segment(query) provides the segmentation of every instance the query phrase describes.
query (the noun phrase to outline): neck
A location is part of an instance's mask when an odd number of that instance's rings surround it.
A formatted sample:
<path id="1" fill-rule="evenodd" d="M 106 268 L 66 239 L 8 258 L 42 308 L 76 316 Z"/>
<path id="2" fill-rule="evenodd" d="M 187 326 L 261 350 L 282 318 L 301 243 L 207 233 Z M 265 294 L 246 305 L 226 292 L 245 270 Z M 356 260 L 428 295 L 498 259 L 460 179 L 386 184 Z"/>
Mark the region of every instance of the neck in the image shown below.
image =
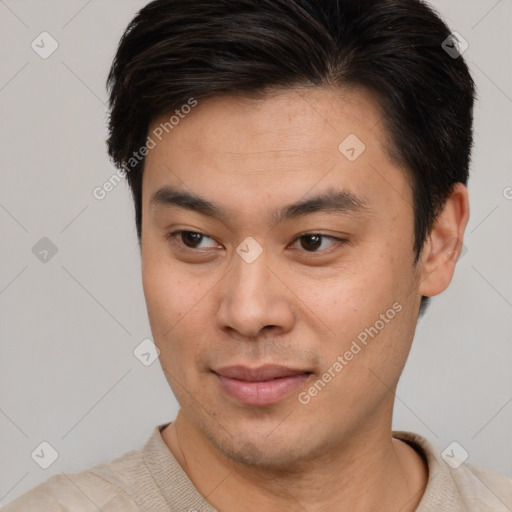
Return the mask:
<path id="1" fill-rule="evenodd" d="M 332 445 L 316 458 L 290 468 L 273 468 L 244 465 L 225 456 L 199 431 L 181 410 L 175 421 L 162 432 L 162 438 L 201 495 L 214 507 L 225 512 L 234 512 L 239 510 L 276 512 L 284 509 L 317 512 L 350 510 L 354 512 L 389 511 L 411 512 L 415 510 L 423 494 L 428 478 L 428 469 L 419 454 L 407 444 L 391 437 L 391 427 L 387 430 L 361 430 L 349 439 L 344 440 L 343 445 Z"/>

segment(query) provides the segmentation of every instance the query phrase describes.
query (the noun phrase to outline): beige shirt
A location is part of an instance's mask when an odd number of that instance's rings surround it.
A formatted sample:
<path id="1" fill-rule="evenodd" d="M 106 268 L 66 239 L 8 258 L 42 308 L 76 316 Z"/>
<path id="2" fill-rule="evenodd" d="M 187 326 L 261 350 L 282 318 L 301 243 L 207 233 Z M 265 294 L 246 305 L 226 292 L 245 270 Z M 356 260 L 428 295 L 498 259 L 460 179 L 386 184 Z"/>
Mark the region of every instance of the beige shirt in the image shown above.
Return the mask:
<path id="1" fill-rule="evenodd" d="M 156 426 L 143 448 L 131 451 L 110 462 L 98 464 L 82 472 L 67 475 L 57 474 L 4 507 L 2 512 L 105 512 L 147 512 L 151 511 L 166 512 L 218 512 L 200 494 L 163 441 L 160 433 L 168 424 Z M 465 462 L 455 470 L 443 460 L 439 452 L 426 438 L 411 432 L 393 431 L 393 436 L 408 443 L 420 453 L 428 463 L 429 475 L 426 489 L 416 512 L 512 512 L 512 480 L 502 475 Z"/>

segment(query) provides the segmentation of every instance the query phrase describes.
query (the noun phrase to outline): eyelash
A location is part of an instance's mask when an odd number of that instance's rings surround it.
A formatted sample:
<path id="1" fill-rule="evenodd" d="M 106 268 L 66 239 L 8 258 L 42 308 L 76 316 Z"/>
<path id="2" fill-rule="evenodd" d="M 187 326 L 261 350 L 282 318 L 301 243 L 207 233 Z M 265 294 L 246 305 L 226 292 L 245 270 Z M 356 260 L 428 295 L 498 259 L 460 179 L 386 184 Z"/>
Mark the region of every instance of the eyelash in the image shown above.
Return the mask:
<path id="1" fill-rule="evenodd" d="M 188 230 L 177 230 L 166 234 L 166 237 L 171 243 L 180 245 L 180 249 L 198 252 L 208 249 L 197 249 L 187 246 L 180 241 L 177 241 L 176 236 L 185 233 L 190 233 L 199 235 L 204 238 L 204 237 L 214 239 L 205 234 L 200 232 Z M 293 241 L 294 243 L 304 237 L 311 236 L 318 236 L 322 239 L 328 239 L 334 241 L 335 245 L 342 246 L 349 243 L 348 239 L 343 239 L 320 233 L 312 232 L 299 234 Z M 331 249 L 320 251 L 307 251 L 305 250 L 301 251 L 308 255 L 321 254 L 328 254 L 336 248 L 331 246 Z"/>

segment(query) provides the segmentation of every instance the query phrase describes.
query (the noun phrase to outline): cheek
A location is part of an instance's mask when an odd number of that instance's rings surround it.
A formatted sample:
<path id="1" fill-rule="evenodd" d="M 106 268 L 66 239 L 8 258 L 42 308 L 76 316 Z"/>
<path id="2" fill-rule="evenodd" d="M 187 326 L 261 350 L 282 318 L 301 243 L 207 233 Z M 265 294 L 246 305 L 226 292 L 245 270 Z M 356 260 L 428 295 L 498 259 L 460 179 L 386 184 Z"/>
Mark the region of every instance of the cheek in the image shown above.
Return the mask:
<path id="1" fill-rule="evenodd" d="M 321 286 L 306 294 L 311 311 L 328 326 L 333 343 L 325 346 L 331 358 L 350 349 L 354 340 L 361 340 L 360 346 L 365 347 L 364 342 L 374 345 L 376 354 L 381 350 L 385 351 L 387 346 L 393 351 L 398 340 L 404 338 L 398 334 L 406 318 L 405 305 L 409 281 L 404 276 L 404 272 L 397 263 L 388 256 L 383 258 L 380 254 L 370 262 L 361 260 L 350 272 L 324 281 Z M 367 359 L 359 355 L 356 359 Z M 369 352 L 366 348 L 363 352 Z"/>
<path id="2" fill-rule="evenodd" d="M 153 258 L 145 257 L 142 263 L 142 281 L 146 304 L 149 321 L 154 341 L 161 353 L 160 357 L 163 362 L 170 360 L 168 354 L 174 350 L 179 350 L 174 340 L 178 340 L 177 333 L 182 328 L 187 310 L 187 302 L 184 292 L 184 287 L 168 264 Z"/>
<path id="3" fill-rule="evenodd" d="M 178 263 L 172 261 L 162 244 L 148 236 L 143 247 L 142 260 L 142 281 L 149 317 L 153 327 L 158 331 L 164 328 L 168 329 L 182 318 L 191 307 L 190 303 L 194 301 L 193 291 L 195 287 L 187 281 L 186 275 Z"/>
<path id="4" fill-rule="evenodd" d="M 207 301 L 203 299 L 204 289 L 196 282 L 188 281 L 182 272 L 166 260 L 155 258 L 143 258 L 142 271 L 142 280 L 148 315 L 154 341 L 160 352 L 160 358 L 163 365 L 177 375 L 185 371 L 186 367 L 191 367 L 191 365 L 183 365 L 183 361 L 190 361 L 201 348 L 197 345 L 204 336 L 204 318 Z"/>
<path id="5" fill-rule="evenodd" d="M 177 289 L 177 283 L 175 277 L 164 265 L 160 265 L 157 261 L 144 261 L 142 271 L 142 280 L 144 293 L 148 311 L 148 314 L 154 334 L 156 335 L 155 328 L 158 333 L 163 328 L 175 323 L 180 314 L 178 309 L 179 305 Z"/>
<path id="6" fill-rule="evenodd" d="M 321 278 L 316 284 L 309 282 L 301 289 L 300 295 L 304 297 L 310 309 L 328 324 L 335 332 L 337 336 L 349 333 L 356 327 L 367 322 L 372 316 L 373 311 L 377 306 L 382 297 L 386 295 L 385 291 L 388 284 L 372 276 L 369 270 L 365 269 L 363 264 L 358 264 L 357 269 L 353 266 L 340 269 L 330 276 Z"/>

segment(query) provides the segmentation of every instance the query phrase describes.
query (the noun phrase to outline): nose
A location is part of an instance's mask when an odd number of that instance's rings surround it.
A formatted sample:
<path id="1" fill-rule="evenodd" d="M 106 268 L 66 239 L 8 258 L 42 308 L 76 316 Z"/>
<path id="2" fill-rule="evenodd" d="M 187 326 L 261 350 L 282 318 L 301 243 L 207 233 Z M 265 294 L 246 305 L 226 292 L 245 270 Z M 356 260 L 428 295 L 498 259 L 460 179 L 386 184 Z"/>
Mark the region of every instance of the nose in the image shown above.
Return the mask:
<path id="1" fill-rule="evenodd" d="M 273 330 L 280 333 L 291 330 L 294 322 L 294 315 L 292 303 L 294 295 L 279 276 L 279 270 L 276 264 L 272 265 L 271 258 L 268 250 L 264 249 L 254 261 L 247 260 L 234 252 L 232 265 L 229 271 L 220 284 L 220 301 L 217 313 L 217 320 L 219 328 L 225 331 L 235 331 L 245 338 L 258 338 L 264 330 Z"/>

